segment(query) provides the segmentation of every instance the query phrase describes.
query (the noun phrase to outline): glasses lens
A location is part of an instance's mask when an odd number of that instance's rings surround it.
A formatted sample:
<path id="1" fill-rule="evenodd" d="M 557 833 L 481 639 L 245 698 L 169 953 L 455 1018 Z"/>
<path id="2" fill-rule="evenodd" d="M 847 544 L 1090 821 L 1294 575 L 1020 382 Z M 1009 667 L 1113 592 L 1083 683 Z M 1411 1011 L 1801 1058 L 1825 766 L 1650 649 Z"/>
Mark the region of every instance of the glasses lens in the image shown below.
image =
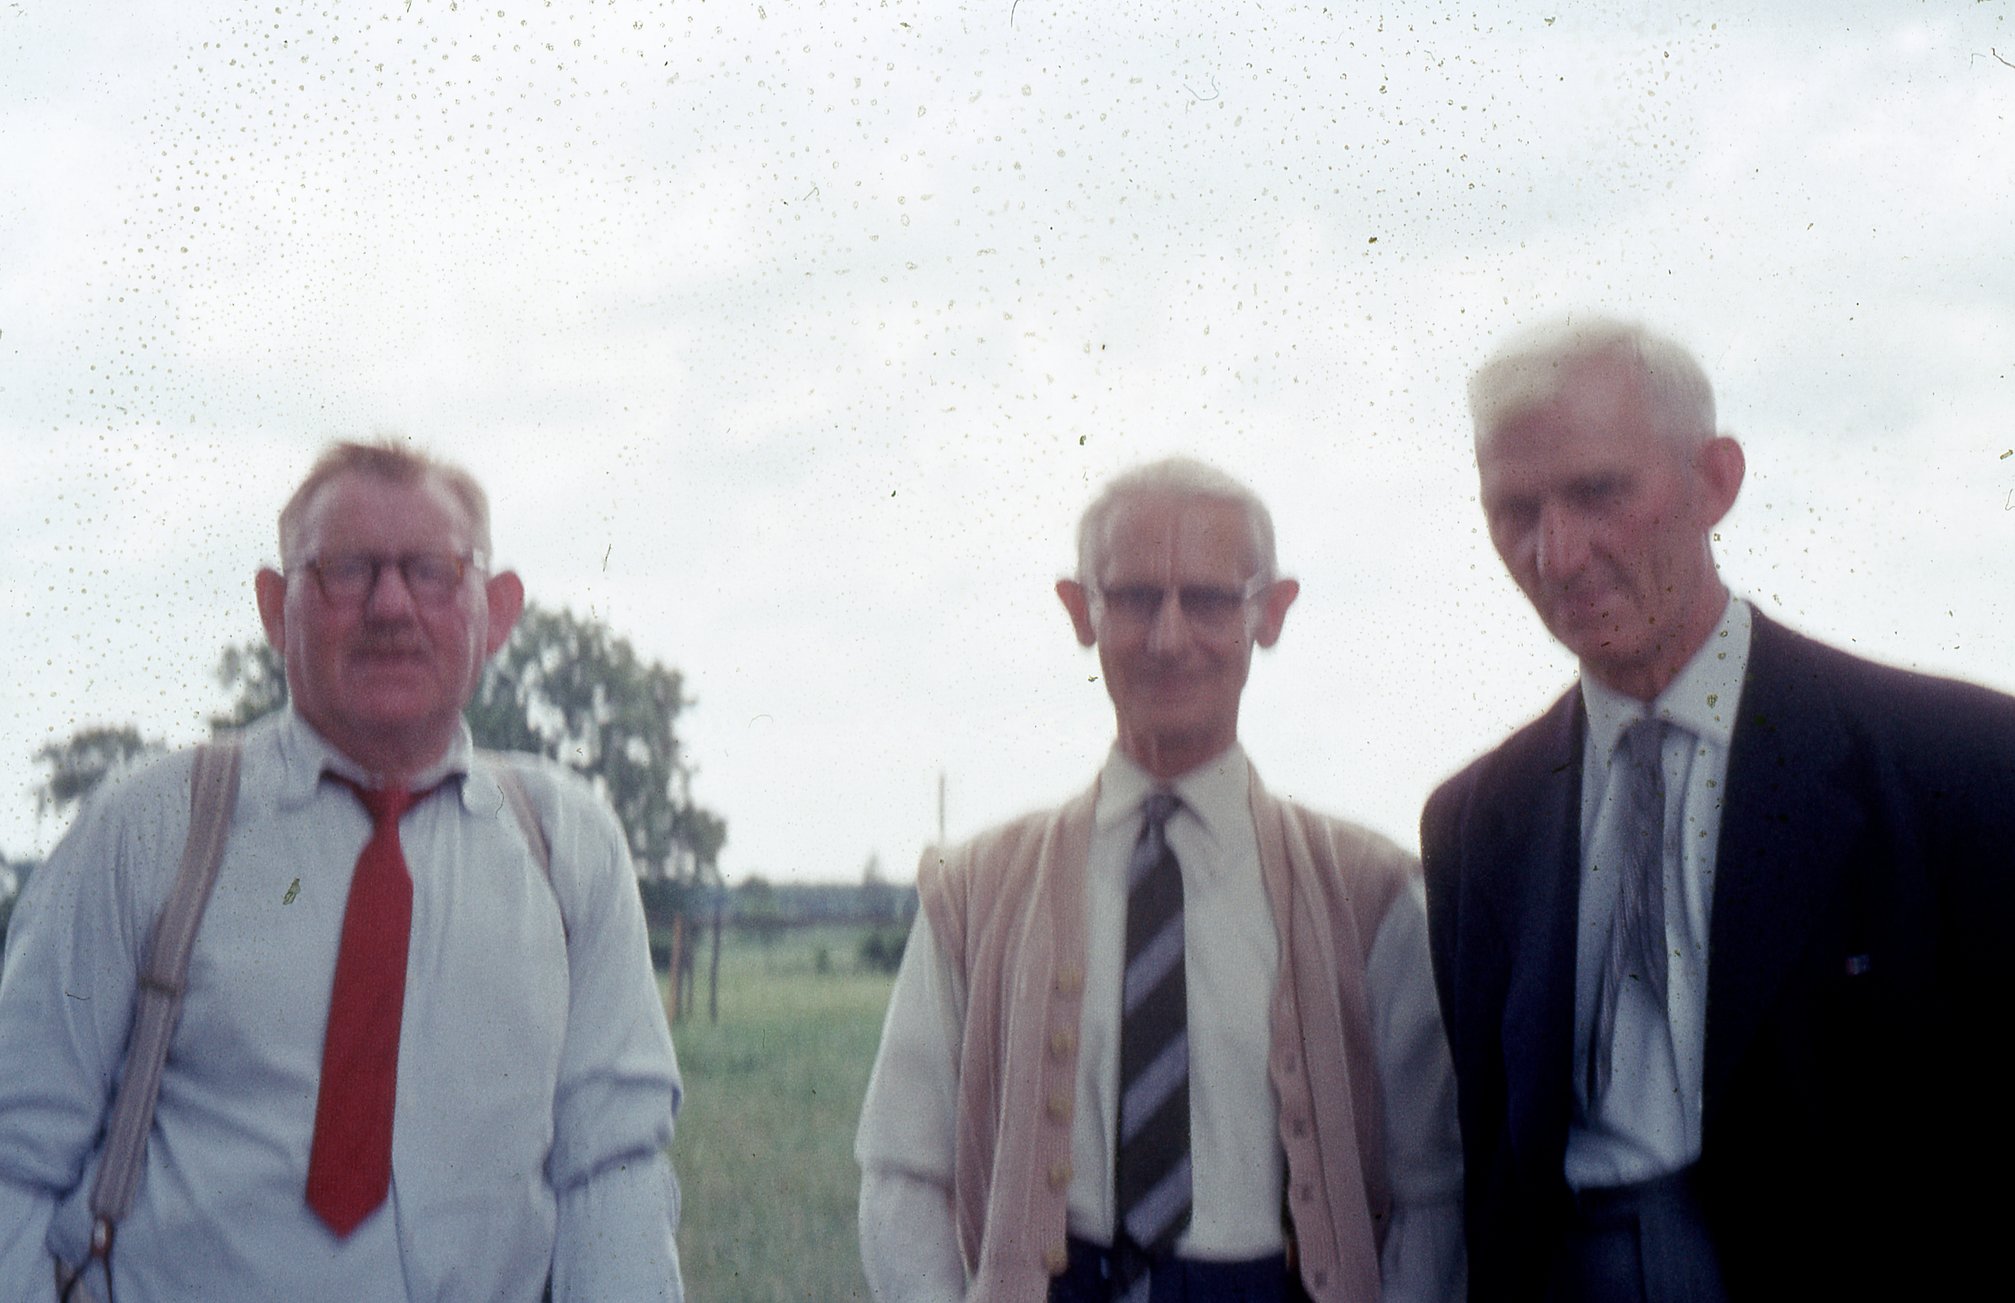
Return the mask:
<path id="1" fill-rule="evenodd" d="M 1176 590 L 1176 599 L 1185 618 L 1198 626 L 1222 627 L 1233 621 L 1243 607 L 1247 595 L 1242 589 L 1203 585 L 1186 585 Z M 1168 589 L 1153 585 L 1117 585 L 1100 591 L 1108 612 L 1115 618 L 1134 623 L 1147 623 L 1159 618 Z"/>
<path id="2" fill-rule="evenodd" d="M 397 569 L 414 601 L 431 604 L 449 601 L 457 591 L 469 562 L 467 558 L 448 553 L 415 553 L 396 558 L 380 558 L 365 554 L 346 554 L 309 561 L 325 599 L 336 605 L 358 605 L 368 600 L 385 568 Z"/>
<path id="3" fill-rule="evenodd" d="M 312 564 L 325 597 L 336 603 L 351 603 L 361 600 L 369 590 L 376 571 L 376 564 L 367 556 L 350 555 L 321 559 Z"/>
<path id="4" fill-rule="evenodd" d="M 441 602 L 453 594 L 463 573 L 463 563 L 461 558 L 448 554 L 413 554 L 402 559 L 401 568 L 408 587 L 418 599 L 429 602 Z"/>

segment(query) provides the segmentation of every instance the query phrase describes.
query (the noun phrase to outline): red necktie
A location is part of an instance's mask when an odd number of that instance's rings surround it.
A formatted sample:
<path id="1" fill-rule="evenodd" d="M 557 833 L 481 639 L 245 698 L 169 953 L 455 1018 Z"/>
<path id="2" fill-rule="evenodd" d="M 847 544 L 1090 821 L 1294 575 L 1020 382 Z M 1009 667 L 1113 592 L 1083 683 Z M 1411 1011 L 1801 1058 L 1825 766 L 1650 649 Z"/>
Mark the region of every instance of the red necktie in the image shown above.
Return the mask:
<path id="1" fill-rule="evenodd" d="M 399 817 L 419 798 L 402 788 L 367 790 L 341 779 L 355 790 L 373 819 L 374 828 L 358 859 L 348 898 L 334 976 L 306 1189 L 306 1202 L 337 1236 L 345 1237 L 385 1201 L 389 1188 L 397 1066 L 412 905 L 412 883 L 398 836 Z"/>

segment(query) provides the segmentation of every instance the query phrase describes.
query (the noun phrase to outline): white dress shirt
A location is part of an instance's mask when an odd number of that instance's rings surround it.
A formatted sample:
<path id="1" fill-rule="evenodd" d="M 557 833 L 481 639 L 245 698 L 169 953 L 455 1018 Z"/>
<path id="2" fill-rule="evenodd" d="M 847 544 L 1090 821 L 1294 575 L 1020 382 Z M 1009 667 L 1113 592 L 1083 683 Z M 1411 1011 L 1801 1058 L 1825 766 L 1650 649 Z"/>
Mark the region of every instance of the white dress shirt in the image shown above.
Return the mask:
<path id="1" fill-rule="evenodd" d="M 1568 1137 L 1564 1173 L 1574 1189 L 1632 1184 L 1681 1169 L 1699 1158 L 1710 915 L 1729 752 L 1750 644 L 1751 612 L 1746 602 L 1730 597 L 1716 631 L 1648 706 L 1582 674 L 1581 687 L 1588 718 L 1582 768 L 1581 874 L 1576 955 L 1575 1054 L 1576 1112 Z M 1626 984 L 1616 1010 L 1614 1077 L 1599 1107 L 1591 1114 L 1586 1094 L 1596 998 L 1618 895 L 1618 874 L 1596 868 L 1590 861 L 1614 754 L 1626 728 L 1646 716 L 1668 721 L 1661 757 L 1666 789 L 1662 849 L 1668 974 L 1665 1018 L 1637 983 Z"/>
<path id="2" fill-rule="evenodd" d="M 332 977 L 352 870 L 372 824 L 354 792 L 324 774 L 365 777 L 290 710 L 248 730 L 230 842 L 192 954 L 188 991 L 170 1048 L 138 1197 L 118 1230 L 112 1265 L 121 1302 L 534 1303 L 551 1272 L 556 1301 L 679 1299 L 676 1184 L 665 1153 L 680 1092 L 675 1058 L 647 953 L 640 902 L 624 839 L 607 805 L 555 766 L 526 767 L 527 786 L 552 852 L 549 883 L 493 777 L 471 771 L 467 732 L 414 790 L 447 780 L 403 817 L 401 838 L 414 889 L 388 1200 L 344 1240 L 332 1236 L 303 1200 Z M 85 1258 L 97 1134 L 122 1062 L 145 943 L 175 875 L 187 831 L 190 753 L 180 753 L 106 786 L 31 881 L 12 922 L 0 1006 L 0 1298 L 48 1297 L 52 1248 L 74 1263 Z"/>
<path id="3" fill-rule="evenodd" d="M 1279 944 L 1262 879 L 1246 755 L 1236 746 L 1169 785 L 1183 803 L 1166 828 L 1183 875 L 1193 1183 L 1191 1224 L 1176 1243 L 1179 1256 L 1237 1261 L 1281 1250 L 1284 1170 L 1274 1092 L 1268 1074 L 1270 1005 L 1279 967 Z M 884 1303 L 943 1303 L 964 1297 L 965 1277 L 950 1205 L 963 1000 L 962 975 L 949 963 L 920 911 L 891 998 L 884 1038 L 932 1047 L 906 1060 L 906 1073 L 877 1072 L 864 1105 L 856 1152 L 864 1171 L 860 1211 L 864 1266 L 876 1298 Z M 1417 880 L 1393 902 L 1378 931 L 1366 966 L 1377 1062 L 1386 1103 L 1387 1158 L 1396 1204 L 1381 1260 L 1385 1299 L 1441 1299 L 1461 1296 L 1460 1148 L 1445 1083 L 1449 1069 L 1429 968 L 1423 896 Z M 1101 775 L 1088 854 L 1085 893 L 1087 950 L 1066 1221 L 1072 1235 L 1110 1244 L 1115 1217 L 1111 1176 L 1118 1087 L 1119 1015 L 1128 861 L 1143 824 L 1143 802 L 1160 784 L 1115 747 Z"/>

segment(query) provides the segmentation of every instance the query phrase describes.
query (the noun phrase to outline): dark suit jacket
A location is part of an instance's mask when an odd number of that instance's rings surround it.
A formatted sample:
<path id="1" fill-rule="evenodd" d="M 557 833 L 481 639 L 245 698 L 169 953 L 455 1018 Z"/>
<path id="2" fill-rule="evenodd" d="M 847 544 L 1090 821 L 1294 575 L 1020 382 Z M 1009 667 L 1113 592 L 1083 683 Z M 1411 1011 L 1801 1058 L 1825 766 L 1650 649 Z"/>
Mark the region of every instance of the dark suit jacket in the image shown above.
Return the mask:
<path id="1" fill-rule="evenodd" d="M 2011 1092 L 2000 1069 L 2015 1022 L 2009 929 L 2015 922 L 2015 700 L 1977 687 L 1876 666 L 1782 629 L 1758 613 L 1730 754 L 1711 917 L 1699 1192 L 1734 1299 L 1913 1297 L 1960 1279 L 2001 1258 L 2010 1227 Z M 1537 1298 L 1568 1210 L 1563 1155 L 1574 1103 L 1571 1074 L 1584 710 L 1578 690 L 1439 789 L 1428 802 L 1421 826 L 1436 979 L 1455 1063 L 1464 1148 L 1472 1300 Z"/>

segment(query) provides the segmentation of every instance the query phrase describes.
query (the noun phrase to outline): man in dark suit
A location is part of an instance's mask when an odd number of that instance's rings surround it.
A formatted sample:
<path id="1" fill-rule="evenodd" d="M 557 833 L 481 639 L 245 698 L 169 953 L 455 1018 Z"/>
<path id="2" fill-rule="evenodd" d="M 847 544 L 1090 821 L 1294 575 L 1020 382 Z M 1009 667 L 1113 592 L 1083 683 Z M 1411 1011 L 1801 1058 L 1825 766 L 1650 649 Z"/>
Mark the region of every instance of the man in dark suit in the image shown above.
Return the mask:
<path id="1" fill-rule="evenodd" d="M 1959 1296 L 1993 1280 L 2014 1148 L 1999 1066 L 2014 999 L 2007 959 L 2015 913 L 2015 700 L 1980 688 L 1876 666 L 1787 631 L 1727 591 L 1709 544 L 1743 482 L 1743 451 L 1715 428 L 1712 390 L 1697 363 L 1679 346 L 1634 326 L 1599 319 L 1551 326 L 1498 352 L 1470 384 L 1482 502 L 1495 549 L 1552 634 L 1580 658 L 1581 682 L 1539 718 L 1435 792 L 1422 817 L 1433 957 L 1458 1080 L 1473 1300 L 1845 1299 Z"/>

